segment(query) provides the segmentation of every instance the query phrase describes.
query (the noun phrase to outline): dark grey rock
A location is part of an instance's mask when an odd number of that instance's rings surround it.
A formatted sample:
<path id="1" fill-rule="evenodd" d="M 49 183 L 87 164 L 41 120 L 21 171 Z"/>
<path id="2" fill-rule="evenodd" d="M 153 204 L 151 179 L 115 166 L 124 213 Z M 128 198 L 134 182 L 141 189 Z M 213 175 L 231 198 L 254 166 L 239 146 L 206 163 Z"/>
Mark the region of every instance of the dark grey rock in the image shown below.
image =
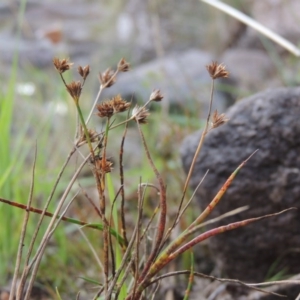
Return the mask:
<path id="1" fill-rule="evenodd" d="M 103 97 L 111 97 L 119 93 L 125 98 L 130 99 L 134 98 L 146 102 L 154 89 L 160 89 L 164 97 L 163 105 L 173 105 L 186 108 L 197 100 L 201 105 L 201 110 L 198 114 L 202 116 L 206 114 L 210 96 L 211 80 L 205 66 L 212 62 L 212 56 L 208 53 L 197 50 L 190 50 L 183 53 L 173 54 L 160 59 L 156 59 L 141 65 L 129 72 L 120 74 L 116 84 L 103 92 Z M 215 95 L 215 108 L 222 111 L 230 105 L 232 101 L 229 95 L 221 91 L 220 85 L 216 90 Z M 230 83 L 229 79 L 226 83 Z"/>
<path id="2" fill-rule="evenodd" d="M 249 210 L 221 221 L 213 226 L 222 225 L 248 218 L 276 212 L 291 207 L 297 207 L 299 210 L 289 212 L 276 217 L 266 219 L 242 228 L 213 237 L 209 242 L 213 258 L 224 275 L 242 280 L 257 281 L 263 280 L 279 271 L 284 270 L 286 274 L 294 274 L 300 272 L 300 160 L 300 88 L 280 88 L 273 90 L 268 90 L 240 101 L 228 110 L 226 114 L 230 119 L 228 123 L 210 132 L 206 139 L 202 150 L 198 158 L 191 182 L 192 189 L 196 186 L 208 168 L 209 172 L 197 193 L 197 199 L 202 208 L 206 207 L 229 176 L 241 162 L 257 149 L 259 150 L 244 167 L 239 173 L 219 204 L 212 213 L 213 218 L 233 209 L 246 205 L 250 206 Z M 184 139 L 181 152 L 184 169 L 188 170 L 200 137 L 200 131 Z"/>

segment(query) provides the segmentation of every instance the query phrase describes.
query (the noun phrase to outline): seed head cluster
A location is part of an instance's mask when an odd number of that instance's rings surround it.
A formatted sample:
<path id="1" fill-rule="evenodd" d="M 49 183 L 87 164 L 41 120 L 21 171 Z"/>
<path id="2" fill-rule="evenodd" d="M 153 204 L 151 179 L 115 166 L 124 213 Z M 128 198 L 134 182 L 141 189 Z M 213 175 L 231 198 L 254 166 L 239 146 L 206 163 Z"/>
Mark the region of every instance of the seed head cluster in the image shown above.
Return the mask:
<path id="1" fill-rule="evenodd" d="M 87 80 L 86 79 L 90 72 L 90 68 L 88 64 L 87 67 L 86 65 L 83 69 L 80 65 L 78 68 L 78 72 L 83 79 L 83 80 Z"/>
<path id="2" fill-rule="evenodd" d="M 161 90 L 155 90 L 151 93 L 150 97 L 150 101 L 160 102 L 163 98 L 163 96 L 160 91 Z"/>
<path id="3" fill-rule="evenodd" d="M 207 68 L 207 69 L 212 79 L 223 78 L 225 78 L 229 76 L 229 72 L 226 69 L 225 65 L 221 64 L 216 63 L 218 62 L 213 62 L 205 67 Z"/>
<path id="4" fill-rule="evenodd" d="M 212 128 L 216 128 L 226 123 L 229 119 L 226 118 L 224 113 L 222 114 L 218 114 L 217 110 L 215 110 L 213 115 L 212 118 Z"/>
<path id="5" fill-rule="evenodd" d="M 125 72 L 129 71 L 130 65 L 123 57 L 119 62 L 117 68 L 119 72 Z"/>
<path id="6" fill-rule="evenodd" d="M 113 115 L 120 112 L 124 112 L 124 111 L 128 110 L 131 105 L 131 103 L 126 101 L 122 99 L 120 95 L 117 95 L 110 100 L 102 102 L 102 103 L 97 105 L 97 111 L 98 109 L 97 115 L 100 117 L 105 117 L 109 118 Z"/>
<path id="7" fill-rule="evenodd" d="M 133 108 L 132 112 L 132 116 L 136 121 L 137 122 L 141 124 L 145 124 L 147 123 L 147 119 L 150 114 L 146 108 L 144 107 L 140 107 L 137 105 Z"/>
<path id="8" fill-rule="evenodd" d="M 78 103 L 81 94 L 82 86 L 82 85 L 80 81 L 72 81 L 71 83 L 67 84 L 66 83 L 66 88 L 69 93 L 76 103 Z"/>
<path id="9" fill-rule="evenodd" d="M 104 72 L 99 74 L 99 78 L 101 85 L 107 88 L 111 86 L 116 82 L 116 77 L 115 79 L 114 72 L 109 68 Z"/>
<path id="10" fill-rule="evenodd" d="M 96 168 L 97 169 L 104 173 L 104 174 L 109 173 L 112 171 L 113 162 L 112 161 L 108 159 L 104 159 L 104 158 L 100 156 L 96 156 L 95 159 L 94 164 Z"/>
<path id="11" fill-rule="evenodd" d="M 99 135 L 95 130 L 91 129 L 88 129 L 88 132 L 89 138 L 92 143 L 97 142 L 98 142 L 100 138 L 99 139 Z M 80 137 L 78 141 L 78 144 L 80 144 L 84 142 L 86 142 L 86 134 L 85 136 L 84 131 L 82 127 L 80 127 Z"/>
<path id="12" fill-rule="evenodd" d="M 73 64 L 68 61 L 68 59 L 64 59 L 54 58 L 53 61 L 54 66 L 59 73 L 61 74 L 70 69 Z"/>

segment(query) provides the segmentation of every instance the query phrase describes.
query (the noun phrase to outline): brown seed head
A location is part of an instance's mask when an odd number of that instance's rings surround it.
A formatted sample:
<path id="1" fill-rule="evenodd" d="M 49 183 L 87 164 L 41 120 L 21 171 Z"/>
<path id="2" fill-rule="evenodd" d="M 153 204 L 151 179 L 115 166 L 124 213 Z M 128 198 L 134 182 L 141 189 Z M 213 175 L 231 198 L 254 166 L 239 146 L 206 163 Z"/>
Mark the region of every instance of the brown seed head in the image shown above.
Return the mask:
<path id="1" fill-rule="evenodd" d="M 153 91 L 150 96 L 150 101 L 160 102 L 163 98 L 163 96 L 160 91 L 161 90 L 153 90 Z"/>
<path id="2" fill-rule="evenodd" d="M 111 69 L 107 69 L 104 73 L 101 74 L 100 72 L 99 77 L 100 82 L 103 87 L 107 88 L 111 86 L 116 82 L 116 79 L 117 78 L 113 77 L 114 73 Z"/>
<path id="3" fill-rule="evenodd" d="M 88 132 L 91 143 L 98 142 L 100 139 L 98 134 L 95 130 L 91 129 L 88 129 Z M 80 129 L 81 134 L 79 139 L 78 142 L 80 144 L 84 142 L 86 142 L 86 136 L 85 136 L 83 128 L 81 126 L 81 131 Z"/>
<path id="4" fill-rule="evenodd" d="M 120 95 L 118 95 L 114 97 L 113 96 L 112 100 L 111 100 L 114 111 L 114 113 L 123 112 L 127 110 L 128 110 L 131 105 L 131 103 L 126 101 L 122 99 Z"/>
<path id="5" fill-rule="evenodd" d="M 105 159 L 103 162 L 103 158 L 98 156 L 95 157 L 95 161 L 94 163 L 96 168 L 104 173 L 109 173 L 111 172 L 113 168 L 112 169 L 113 163 L 109 159 Z"/>
<path id="6" fill-rule="evenodd" d="M 83 79 L 85 80 L 89 74 L 90 70 L 90 68 L 88 64 L 87 67 L 86 65 L 83 69 L 80 65 L 78 68 L 78 72 Z"/>
<path id="7" fill-rule="evenodd" d="M 207 68 L 207 69 L 212 79 L 223 78 L 225 78 L 229 76 L 229 72 L 226 69 L 225 65 L 221 64 L 216 63 L 218 62 L 213 62 L 205 67 Z"/>
<path id="8" fill-rule="evenodd" d="M 137 122 L 141 124 L 146 124 L 147 122 L 147 118 L 150 114 L 146 108 L 145 107 L 141 107 L 141 109 L 137 104 L 132 111 L 132 115 L 136 121 Z"/>
<path id="9" fill-rule="evenodd" d="M 120 95 L 117 95 L 110 100 L 103 102 L 102 103 L 97 105 L 98 113 L 96 114 L 100 117 L 110 117 L 114 114 L 128 110 L 131 105 L 131 103 L 126 101 L 122 99 Z"/>
<path id="10" fill-rule="evenodd" d="M 114 113 L 114 108 L 111 100 L 103 102 L 102 103 L 97 105 L 97 111 L 98 109 L 97 115 L 100 117 L 105 117 L 110 118 Z"/>
<path id="11" fill-rule="evenodd" d="M 119 62 L 117 68 L 119 69 L 117 70 L 121 72 L 125 72 L 129 71 L 130 65 L 123 57 Z"/>
<path id="12" fill-rule="evenodd" d="M 212 128 L 216 128 L 226 123 L 229 119 L 226 118 L 224 113 L 222 114 L 218 114 L 217 110 L 215 110 L 212 118 Z"/>
<path id="13" fill-rule="evenodd" d="M 72 81 L 71 83 L 66 85 L 67 90 L 75 102 L 78 103 L 79 99 L 81 94 L 82 86 L 80 81 Z"/>
<path id="14" fill-rule="evenodd" d="M 59 60 L 61 59 L 55 57 L 53 60 L 53 63 L 57 71 L 61 74 L 70 69 L 73 64 L 73 63 L 68 62 L 68 60 L 67 59 L 63 59 Z"/>

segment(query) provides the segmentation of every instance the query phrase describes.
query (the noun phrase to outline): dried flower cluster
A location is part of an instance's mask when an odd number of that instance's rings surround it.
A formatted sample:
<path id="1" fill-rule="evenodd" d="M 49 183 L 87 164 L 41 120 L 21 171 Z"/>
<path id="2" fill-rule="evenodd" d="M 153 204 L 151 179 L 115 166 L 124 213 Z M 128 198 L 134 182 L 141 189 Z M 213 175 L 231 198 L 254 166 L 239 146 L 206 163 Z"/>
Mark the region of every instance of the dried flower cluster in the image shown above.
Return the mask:
<path id="1" fill-rule="evenodd" d="M 87 80 L 86 79 L 90 72 L 90 68 L 88 64 L 87 67 L 86 65 L 83 69 L 80 65 L 78 68 L 78 72 L 83 79 L 83 80 Z"/>
<path id="2" fill-rule="evenodd" d="M 229 119 L 226 118 L 224 113 L 222 114 L 218 114 L 217 110 L 215 110 L 213 115 L 212 118 L 212 128 L 216 128 L 226 123 Z"/>
<path id="3" fill-rule="evenodd" d="M 114 110 L 114 113 L 123 112 L 127 110 L 128 110 L 131 105 L 131 103 L 126 101 L 122 99 L 120 95 L 118 95 L 114 97 L 113 96 L 112 101 L 111 99 Z"/>
<path id="4" fill-rule="evenodd" d="M 99 78 L 101 85 L 107 88 L 111 86 L 116 82 L 116 77 L 115 79 L 114 72 L 109 68 L 104 72 L 99 74 Z"/>
<path id="5" fill-rule="evenodd" d="M 163 96 L 160 91 L 161 90 L 155 90 L 151 93 L 150 97 L 150 101 L 160 102 L 163 98 Z"/>
<path id="6" fill-rule="evenodd" d="M 105 159 L 104 158 L 98 155 L 96 156 L 95 157 L 95 161 L 91 162 L 95 165 L 95 168 L 99 170 L 104 173 L 104 174 L 109 173 L 112 171 L 113 162 L 108 159 L 103 160 Z"/>
<path id="7" fill-rule="evenodd" d="M 67 84 L 66 83 L 66 88 L 69 93 L 76 103 L 78 104 L 79 99 L 81 94 L 82 86 L 81 82 L 79 81 L 72 81 L 71 83 Z"/>
<path id="8" fill-rule="evenodd" d="M 90 142 L 95 143 L 93 142 L 98 142 L 100 138 L 99 139 L 99 135 L 96 131 L 92 129 L 88 129 L 88 133 L 90 141 Z M 81 131 L 80 137 L 78 141 L 78 143 L 81 143 L 86 141 L 86 135 L 85 135 L 82 127 L 80 127 L 80 133 Z"/>
<path id="9" fill-rule="evenodd" d="M 225 78 L 229 76 L 229 72 L 226 69 L 225 65 L 221 64 L 219 64 L 216 62 L 212 62 L 210 65 L 206 66 L 207 69 L 212 79 L 223 78 Z"/>
<path id="10" fill-rule="evenodd" d="M 97 105 L 97 111 L 98 109 L 97 115 L 100 117 L 105 117 L 109 118 L 114 114 L 128 110 L 131 104 L 131 103 L 126 101 L 122 99 L 120 95 L 117 95 L 110 100 L 102 102 L 102 103 Z"/>
<path id="11" fill-rule="evenodd" d="M 70 69 L 73 64 L 73 63 L 68 62 L 68 60 L 66 59 L 61 59 L 61 60 L 58 58 L 54 58 L 53 61 L 53 63 L 57 71 L 61 74 Z"/>
<path id="12" fill-rule="evenodd" d="M 119 72 L 125 72 L 129 71 L 130 65 L 123 57 L 119 62 L 117 67 Z"/>
<path id="13" fill-rule="evenodd" d="M 97 111 L 98 109 L 97 115 L 100 117 L 105 117 L 110 118 L 114 113 L 114 111 L 111 100 L 107 101 L 105 101 L 100 104 L 97 105 Z"/>
<path id="14" fill-rule="evenodd" d="M 147 123 L 147 119 L 150 114 L 146 108 L 144 107 L 139 107 L 137 104 L 132 111 L 132 116 L 136 121 L 137 122 L 141 124 L 145 124 Z"/>

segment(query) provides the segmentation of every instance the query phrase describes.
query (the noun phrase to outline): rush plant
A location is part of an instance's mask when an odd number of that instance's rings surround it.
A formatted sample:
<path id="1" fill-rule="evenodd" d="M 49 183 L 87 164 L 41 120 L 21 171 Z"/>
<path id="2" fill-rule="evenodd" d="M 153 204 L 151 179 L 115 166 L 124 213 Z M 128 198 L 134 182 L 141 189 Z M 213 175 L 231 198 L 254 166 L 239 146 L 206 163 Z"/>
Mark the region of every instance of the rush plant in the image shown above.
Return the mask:
<path id="1" fill-rule="evenodd" d="M 203 241 L 215 235 L 247 225 L 265 218 L 274 217 L 286 211 L 245 220 L 219 227 L 203 232 L 199 230 L 213 209 L 219 202 L 241 168 L 243 168 L 251 157 L 246 158 L 232 173 L 206 209 L 177 236 L 171 235 L 183 217 L 193 198 L 187 199 L 187 190 L 196 159 L 200 152 L 206 135 L 212 130 L 224 124 L 227 120 L 224 114 L 220 114 L 216 111 L 212 114 L 211 110 L 213 99 L 214 85 L 215 79 L 228 77 L 228 73 L 224 65 L 214 62 L 206 67 L 212 79 L 212 84 L 209 111 L 201 138 L 179 199 L 175 218 L 168 221 L 168 194 L 164 180 L 156 166 L 148 147 L 148 143 L 143 131 L 143 126 L 147 126 L 150 117 L 149 106 L 163 100 L 163 96 L 159 90 L 154 90 L 143 106 L 135 105 L 125 120 L 118 123 L 118 115 L 131 109 L 132 103 L 126 101 L 119 95 L 107 100 L 99 102 L 102 91 L 115 83 L 119 72 L 127 72 L 130 64 L 122 58 L 119 62 L 116 71 L 109 69 L 99 75 L 100 85 L 99 91 L 89 113 L 86 117 L 81 107 L 82 99 L 82 90 L 90 72 L 90 66 L 78 67 L 79 80 L 67 83 L 63 74 L 73 66 L 68 60 L 55 58 L 53 63 L 68 93 L 72 98 L 78 114 L 78 123 L 75 129 L 76 134 L 71 149 L 43 208 L 36 208 L 31 205 L 34 192 L 34 163 L 32 173 L 32 183 L 27 205 L 0 198 L 1 202 L 24 210 L 24 217 L 14 276 L 9 299 L 29 299 L 41 262 L 51 238 L 61 221 L 78 224 L 82 228 L 98 230 L 98 249 L 93 248 L 97 261 L 101 267 L 101 272 L 94 278 L 83 277 L 86 281 L 94 284 L 97 289 L 93 299 L 119 299 L 134 300 L 154 298 L 159 283 L 163 278 L 180 274 L 189 274 L 188 285 L 185 296 L 187 300 L 194 276 L 205 276 L 196 272 L 193 262 L 190 270 L 166 273 L 166 267 L 179 256 Z M 155 176 L 155 182 L 144 182 L 143 174 L 140 174 L 140 181 L 136 183 L 137 188 L 135 212 L 127 212 L 126 207 L 126 171 L 123 167 L 124 161 L 124 146 L 129 122 L 135 123 L 147 160 Z M 87 223 L 66 216 L 66 212 L 78 193 L 82 193 L 88 202 L 92 204 L 98 218 L 91 223 Z M 48 211 L 49 205 L 53 200 L 55 192 L 64 175 L 66 168 L 75 168 L 71 158 L 76 155 L 79 157 L 79 163 L 59 199 L 55 201 L 57 207 L 53 213 Z M 74 196 L 74 186 L 82 169 L 87 166 L 94 181 L 97 196 L 92 196 L 80 186 Z M 39 214 L 40 218 L 26 253 L 23 253 L 23 244 L 31 214 Z M 147 219 L 143 216 L 146 194 L 150 188 L 156 191 L 156 206 L 151 217 Z M 108 153 L 107 147 L 110 142 L 112 133 L 116 127 L 123 127 L 124 131 L 120 146 L 115 153 Z M 95 130 L 89 125 L 92 119 L 95 123 L 102 124 L 104 130 Z M 51 221 L 43 232 L 39 232 L 47 216 Z M 43 236 L 38 245 L 37 250 L 33 251 L 38 233 Z M 118 174 L 113 168 L 115 159 L 119 159 Z M 117 180 L 111 179 L 116 174 Z"/>

